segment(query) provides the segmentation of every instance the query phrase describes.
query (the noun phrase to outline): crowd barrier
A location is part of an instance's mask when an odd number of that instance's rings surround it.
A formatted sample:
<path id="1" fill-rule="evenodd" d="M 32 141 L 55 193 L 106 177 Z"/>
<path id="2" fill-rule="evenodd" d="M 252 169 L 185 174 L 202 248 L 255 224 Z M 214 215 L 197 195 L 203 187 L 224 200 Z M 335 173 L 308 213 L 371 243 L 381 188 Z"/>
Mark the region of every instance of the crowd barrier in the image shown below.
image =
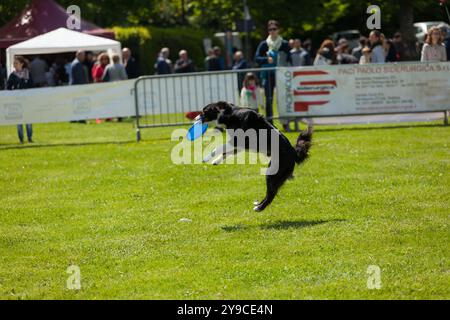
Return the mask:
<path id="1" fill-rule="evenodd" d="M 140 140 L 140 129 L 167 126 L 174 126 L 187 125 L 193 122 L 185 115 L 191 112 L 199 112 L 207 105 L 219 101 L 227 101 L 236 105 L 240 105 L 240 90 L 246 74 L 253 71 L 257 76 L 263 73 L 270 73 L 275 74 L 276 68 L 267 68 L 263 69 L 253 69 L 195 73 L 149 76 L 139 78 L 135 84 L 135 103 L 137 131 L 137 139 Z M 264 99 L 259 103 L 264 104 Z"/>
<path id="2" fill-rule="evenodd" d="M 208 103 L 224 100 L 240 105 L 240 89 L 246 73 L 253 72 L 261 79 L 268 81 L 267 86 L 272 87 L 276 75 L 276 113 L 268 117 L 286 120 L 294 120 L 315 117 L 433 112 L 445 112 L 445 122 L 448 123 L 447 112 L 450 108 L 450 63 L 415 63 L 350 65 L 238 70 L 184 74 L 149 76 L 127 81 L 87 85 L 11 91 L 0 91 L 0 125 L 12 125 L 20 123 L 45 123 L 123 117 L 136 117 L 137 138 L 140 139 L 141 129 L 165 126 L 177 126 L 191 123 L 185 113 L 201 111 Z M 271 90 L 266 90 L 270 95 L 264 99 L 270 99 Z M 264 89 L 260 91 L 264 97 Z"/>

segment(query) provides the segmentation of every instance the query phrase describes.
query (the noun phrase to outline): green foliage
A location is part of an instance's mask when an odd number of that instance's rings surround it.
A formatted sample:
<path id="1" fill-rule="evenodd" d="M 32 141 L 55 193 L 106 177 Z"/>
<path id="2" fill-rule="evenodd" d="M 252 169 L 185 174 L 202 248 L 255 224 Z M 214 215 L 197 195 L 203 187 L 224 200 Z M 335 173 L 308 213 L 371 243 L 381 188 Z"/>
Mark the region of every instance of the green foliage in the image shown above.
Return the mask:
<path id="1" fill-rule="evenodd" d="M 239 0 L 194 0 L 190 1 L 170 0 L 123 0 L 56 0 L 64 7 L 74 4 L 81 6 L 83 18 L 94 22 L 103 27 L 151 25 L 162 27 L 179 26 L 187 23 L 191 26 L 209 30 L 224 31 L 229 28 L 233 28 L 236 20 L 243 18 L 243 2 Z M 322 37 L 338 29 L 356 29 L 365 30 L 366 10 L 371 1 L 349 0 L 326 0 L 322 1 L 310 0 L 297 1 L 285 0 L 248 0 L 250 11 L 260 34 L 264 33 L 266 21 L 271 18 L 280 20 L 285 30 L 286 36 L 302 35 L 306 34 L 310 36 L 317 34 Z M 383 29 L 389 32 L 393 32 L 399 28 L 399 17 L 403 12 L 402 7 L 406 5 L 414 6 L 415 21 L 432 20 L 446 20 L 445 14 L 439 6 L 438 1 L 420 0 L 413 1 L 397 0 L 380 0 L 376 3 L 382 8 Z M 2 0 L 0 6 L 0 27 L 21 12 L 28 1 L 24 0 Z"/>
<path id="2" fill-rule="evenodd" d="M 273 204 L 261 215 L 251 211 L 253 201 L 263 196 L 265 189 L 264 177 L 259 175 L 259 166 L 211 165 L 179 166 L 170 162 L 172 127 L 144 130 L 144 142 L 136 144 L 131 123 L 79 124 L 60 123 L 35 125 L 35 145 L 18 146 L 15 126 L 0 127 L 0 299 L 326 299 L 450 299 L 449 246 L 450 166 L 448 149 L 450 129 L 441 125 L 384 126 L 317 126 L 311 159 L 296 170 L 296 178 L 286 184 Z M 72 264 L 81 268 L 81 291 L 71 291 L 66 288 L 67 268 Z M 381 267 L 381 290 L 368 290 L 367 284 L 369 264 Z M 294 143 L 298 134 L 290 133 L 287 137 Z M 178 221 L 183 218 L 192 219 L 191 223 Z"/>
<path id="3" fill-rule="evenodd" d="M 131 27 L 127 28 L 115 27 L 113 29 L 116 35 L 117 36 L 115 37 L 121 41 L 126 41 L 130 43 L 134 43 L 135 46 L 139 46 L 144 44 L 148 41 L 151 40 L 151 35 L 149 29 L 144 27 Z"/>
<path id="4" fill-rule="evenodd" d="M 0 1 L 0 27 L 1 27 L 7 23 L 21 12 L 25 7 L 25 5 L 30 1 L 26 0 L 4 0 Z"/>
<path id="5" fill-rule="evenodd" d="M 80 6 L 82 10 L 82 17 L 103 27 L 119 26 L 123 27 L 150 26 L 158 28 L 171 28 L 166 33 L 160 32 L 166 36 L 175 37 L 177 39 L 165 39 L 156 35 L 154 40 L 159 47 L 161 42 L 172 42 L 176 51 L 181 46 L 178 34 L 192 38 L 197 38 L 198 30 L 225 31 L 229 29 L 235 29 L 235 21 L 243 19 L 243 0 L 126 0 L 56 0 L 64 7 L 74 4 Z M 266 35 L 266 22 L 270 19 L 276 19 L 280 21 L 282 26 L 282 36 L 286 38 L 299 37 L 304 38 L 308 37 L 313 39 L 315 48 L 326 37 L 337 31 L 351 29 L 357 29 L 367 36 L 366 21 L 368 16 L 366 10 L 372 1 L 350 0 L 326 0 L 322 1 L 312 0 L 293 1 L 289 0 L 247 0 L 250 12 L 257 28 L 251 39 L 263 39 Z M 388 36 L 399 30 L 404 32 L 406 37 L 413 33 L 410 21 L 434 21 L 447 19 L 443 9 L 439 6 L 438 1 L 420 0 L 380 0 L 376 3 L 381 7 L 383 32 Z M 2 0 L 0 6 L 0 26 L 7 22 L 19 13 L 28 1 L 24 0 Z M 152 61 L 159 48 L 149 47 L 144 52 L 152 55 L 146 57 L 145 65 L 147 70 L 151 69 Z M 193 57 L 198 65 L 203 65 L 200 58 L 199 49 L 189 44 Z M 187 32 L 174 30 L 180 27 L 186 28 Z M 414 11 L 404 10 L 408 7 L 412 7 Z M 404 19 L 406 11 L 409 19 Z M 252 41 L 254 45 L 258 41 Z"/>
<path id="6" fill-rule="evenodd" d="M 142 27 L 130 27 L 126 28 L 120 27 L 114 27 L 113 29 L 116 35 L 116 39 L 122 43 L 122 47 L 127 47 L 131 49 L 135 57 L 139 62 L 140 69 L 142 74 L 150 74 L 150 66 L 146 62 L 148 61 L 142 59 L 142 57 L 146 57 L 146 51 L 152 38 L 151 34 L 148 28 Z"/>
<path id="7" fill-rule="evenodd" d="M 116 35 L 117 39 L 125 46 L 130 47 L 139 61 L 143 74 L 154 74 L 154 65 L 159 52 L 164 47 L 168 47 L 171 51 L 171 59 L 174 63 L 178 58 L 178 52 L 183 49 L 187 50 L 190 57 L 195 63 L 198 69 L 203 70 L 205 55 L 203 44 L 203 38 L 209 38 L 213 40 L 213 45 L 219 45 L 218 40 L 213 39 L 212 33 L 192 28 L 158 28 L 152 27 L 148 28 L 140 27 L 133 27 L 127 28 L 115 27 Z"/>

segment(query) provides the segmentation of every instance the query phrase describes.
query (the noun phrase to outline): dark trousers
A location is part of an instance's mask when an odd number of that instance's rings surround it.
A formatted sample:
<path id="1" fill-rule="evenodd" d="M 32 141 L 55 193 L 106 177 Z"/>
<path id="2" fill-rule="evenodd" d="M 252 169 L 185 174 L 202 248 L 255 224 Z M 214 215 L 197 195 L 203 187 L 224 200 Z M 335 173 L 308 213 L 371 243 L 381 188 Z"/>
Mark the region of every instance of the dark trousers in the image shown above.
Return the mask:
<path id="1" fill-rule="evenodd" d="M 270 71 L 265 74 L 264 85 L 265 94 L 266 100 L 266 118 L 267 118 L 269 122 L 273 124 L 273 99 L 274 91 L 276 83 L 275 78 L 275 72 L 271 71 Z"/>
<path id="2" fill-rule="evenodd" d="M 26 129 L 28 141 L 32 141 L 33 129 L 31 124 L 27 124 L 26 127 Z M 19 138 L 22 143 L 24 140 L 24 134 L 23 125 L 21 124 L 19 125 L 17 125 L 18 135 Z"/>

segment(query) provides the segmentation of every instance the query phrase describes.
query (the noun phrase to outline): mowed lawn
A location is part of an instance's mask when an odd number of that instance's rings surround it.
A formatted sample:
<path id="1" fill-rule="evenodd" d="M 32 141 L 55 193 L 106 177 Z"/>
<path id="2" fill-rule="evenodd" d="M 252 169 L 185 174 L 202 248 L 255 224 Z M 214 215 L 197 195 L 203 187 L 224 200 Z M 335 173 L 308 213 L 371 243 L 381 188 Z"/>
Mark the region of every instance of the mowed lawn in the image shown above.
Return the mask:
<path id="1" fill-rule="evenodd" d="M 152 129 L 143 131 L 144 142 L 134 143 L 134 130 L 131 123 L 84 124 L 64 124 L 35 125 L 35 145 L 17 145 L 15 127 L 0 127 L 0 298 L 5 299 L 367 299 L 450 299 L 450 128 L 437 123 L 376 126 L 320 126 L 316 128 L 315 141 L 310 160 L 296 171 L 296 179 L 288 182 L 270 208 L 261 214 L 252 212 L 252 202 L 263 197 L 265 190 L 264 177 L 260 175 L 260 166 L 225 165 L 218 167 L 207 165 L 173 165 L 169 156 L 176 143 L 169 140 L 172 129 Z M 74 291 L 67 288 L 67 267 L 80 266 L 82 290 Z M 367 285 L 371 264 L 381 268 L 381 290 L 370 290 Z M 289 137 L 293 142 L 297 135 L 293 133 Z"/>

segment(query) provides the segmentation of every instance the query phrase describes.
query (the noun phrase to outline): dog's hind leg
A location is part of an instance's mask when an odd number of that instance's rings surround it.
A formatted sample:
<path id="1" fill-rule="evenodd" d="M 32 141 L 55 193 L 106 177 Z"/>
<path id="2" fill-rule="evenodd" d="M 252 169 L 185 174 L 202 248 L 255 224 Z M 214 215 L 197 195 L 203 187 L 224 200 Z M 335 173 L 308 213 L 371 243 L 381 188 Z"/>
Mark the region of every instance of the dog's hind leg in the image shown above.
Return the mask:
<path id="1" fill-rule="evenodd" d="M 267 194 L 264 200 L 259 203 L 255 203 L 254 211 L 261 212 L 265 210 L 273 201 L 282 185 L 292 176 L 293 169 L 288 169 L 290 170 L 285 170 L 274 175 L 268 175 L 266 178 L 267 190 Z"/>

